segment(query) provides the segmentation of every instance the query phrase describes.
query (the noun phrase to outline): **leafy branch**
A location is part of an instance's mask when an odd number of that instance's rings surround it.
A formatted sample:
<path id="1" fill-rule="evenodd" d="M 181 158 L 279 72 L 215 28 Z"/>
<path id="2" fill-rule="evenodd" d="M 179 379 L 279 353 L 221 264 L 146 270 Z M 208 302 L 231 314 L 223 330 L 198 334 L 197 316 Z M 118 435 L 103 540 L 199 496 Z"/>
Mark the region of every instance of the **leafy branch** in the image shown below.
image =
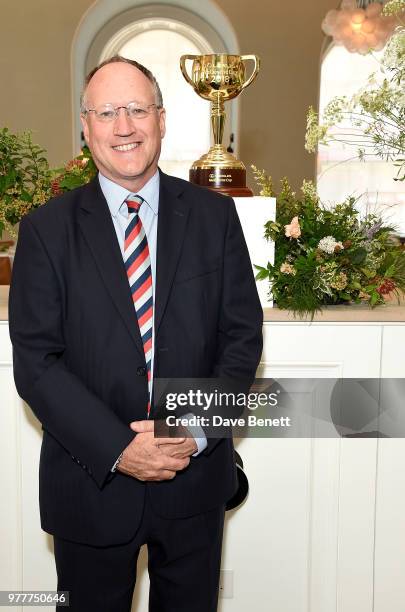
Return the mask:
<path id="1" fill-rule="evenodd" d="M 337 143 L 356 148 L 357 152 L 356 158 L 364 160 L 366 155 L 373 154 L 387 161 L 392 161 L 398 170 L 394 180 L 405 181 L 405 98 L 403 87 L 405 72 L 405 29 L 400 25 L 388 43 L 380 67 L 382 72 L 387 76 L 378 85 L 375 73 L 370 76 L 365 86 L 351 97 L 342 96 L 333 98 L 326 106 L 321 118 L 313 107 L 308 108 L 305 147 L 308 152 L 315 152 L 320 144 L 327 145 Z M 405 0 L 392 0 L 383 7 L 387 14 L 396 14 L 399 19 L 405 7 Z"/>

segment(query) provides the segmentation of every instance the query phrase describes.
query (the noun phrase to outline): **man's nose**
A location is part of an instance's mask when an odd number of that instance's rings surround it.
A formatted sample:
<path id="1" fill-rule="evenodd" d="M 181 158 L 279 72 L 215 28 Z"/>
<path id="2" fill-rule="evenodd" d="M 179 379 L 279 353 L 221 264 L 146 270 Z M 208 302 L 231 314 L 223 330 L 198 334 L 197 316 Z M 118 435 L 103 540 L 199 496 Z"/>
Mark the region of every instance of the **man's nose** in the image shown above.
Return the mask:
<path id="1" fill-rule="evenodd" d="M 123 136 L 129 135 L 135 132 L 136 130 L 134 123 L 128 116 L 127 112 L 125 108 L 122 107 L 118 109 L 118 115 L 114 121 L 114 134 Z"/>

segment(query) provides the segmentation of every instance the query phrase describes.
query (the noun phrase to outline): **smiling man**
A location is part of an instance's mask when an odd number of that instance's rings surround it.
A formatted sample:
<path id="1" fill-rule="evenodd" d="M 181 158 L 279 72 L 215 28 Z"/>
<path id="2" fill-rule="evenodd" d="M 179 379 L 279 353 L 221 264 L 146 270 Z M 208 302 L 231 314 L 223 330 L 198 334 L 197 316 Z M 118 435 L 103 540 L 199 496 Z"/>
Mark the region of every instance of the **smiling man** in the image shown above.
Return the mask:
<path id="1" fill-rule="evenodd" d="M 160 88 L 149 71 L 141 67 L 141 70 L 126 62 L 112 62 L 92 71 L 87 78 L 87 86 L 83 92 L 81 106 L 82 113 L 81 117 L 85 139 L 92 153 L 95 163 L 103 176 L 133 192 L 139 191 L 156 172 L 161 148 L 161 141 L 165 134 L 165 112 Z M 129 108 L 126 112 L 130 91 L 132 96 Z M 113 91 L 113 99 L 107 95 Z"/>
<path id="2" fill-rule="evenodd" d="M 154 438 L 154 418 L 159 416 L 153 398 L 153 380 L 161 378 L 195 378 L 221 377 L 252 381 L 262 350 L 262 314 L 247 250 L 233 200 L 166 175 L 158 169 L 161 141 L 165 133 L 165 114 L 160 88 L 150 71 L 136 62 L 117 56 L 96 67 L 87 78 L 80 109 L 84 134 L 100 174 L 91 183 L 55 198 L 21 221 L 10 292 L 10 334 L 14 351 L 14 374 L 17 389 L 42 423 L 43 435 L 40 463 L 40 504 L 42 528 L 53 536 L 59 590 L 69 591 L 71 612 L 129 612 L 136 579 L 136 562 L 141 544 L 147 544 L 151 612 L 212 612 L 216 611 L 225 503 L 235 493 L 236 481 L 232 439 L 206 439 L 203 428 L 191 425 L 192 412 L 183 414 L 191 434 L 180 438 Z"/>

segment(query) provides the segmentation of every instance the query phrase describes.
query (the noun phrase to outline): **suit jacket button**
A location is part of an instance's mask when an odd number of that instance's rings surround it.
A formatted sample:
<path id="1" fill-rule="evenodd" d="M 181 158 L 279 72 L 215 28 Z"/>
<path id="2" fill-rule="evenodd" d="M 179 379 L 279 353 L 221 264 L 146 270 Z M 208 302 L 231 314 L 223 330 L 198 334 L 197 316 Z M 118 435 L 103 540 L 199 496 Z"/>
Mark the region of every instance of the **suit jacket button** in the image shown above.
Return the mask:
<path id="1" fill-rule="evenodd" d="M 146 374 L 146 367 L 142 366 L 139 366 L 137 369 L 137 375 L 140 376 L 145 376 Z"/>

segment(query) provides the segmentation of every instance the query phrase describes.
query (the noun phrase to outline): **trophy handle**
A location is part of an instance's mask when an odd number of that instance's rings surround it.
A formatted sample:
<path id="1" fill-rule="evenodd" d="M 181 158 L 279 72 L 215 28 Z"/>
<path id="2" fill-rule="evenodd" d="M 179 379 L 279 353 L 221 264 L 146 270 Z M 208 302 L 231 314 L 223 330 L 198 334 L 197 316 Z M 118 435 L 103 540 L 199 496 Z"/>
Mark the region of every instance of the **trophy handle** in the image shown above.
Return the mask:
<path id="1" fill-rule="evenodd" d="M 254 69 L 251 75 L 247 81 L 243 84 L 242 89 L 242 90 L 251 84 L 251 83 L 256 77 L 259 71 L 260 67 L 260 59 L 258 56 L 254 55 L 243 55 L 239 57 L 243 61 L 252 60 L 254 63 Z"/>
<path id="2" fill-rule="evenodd" d="M 194 88 L 195 88 L 195 84 L 194 83 L 187 72 L 186 63 L 187 60 L 194 60 L 199 58 L 199 56 L 195 55 L 182 55 L 180 59 L 180 68 L 183 75 L 187 82 Z"/>

